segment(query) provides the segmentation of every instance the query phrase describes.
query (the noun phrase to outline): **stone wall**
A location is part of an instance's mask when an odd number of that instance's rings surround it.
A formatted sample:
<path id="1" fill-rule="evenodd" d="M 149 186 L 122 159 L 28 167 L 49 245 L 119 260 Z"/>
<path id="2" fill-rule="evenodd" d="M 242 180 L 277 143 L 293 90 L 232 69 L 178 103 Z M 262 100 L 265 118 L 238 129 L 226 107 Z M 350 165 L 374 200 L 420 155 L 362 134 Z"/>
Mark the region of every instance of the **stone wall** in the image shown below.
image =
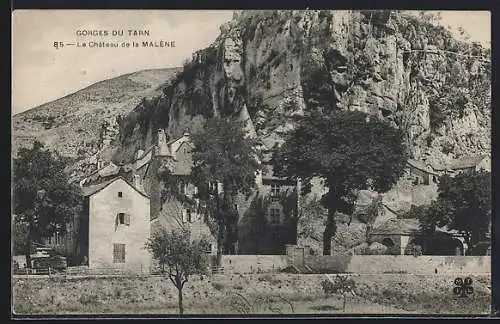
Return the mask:
<path id="1" fill-rule="evenodd" d="M 401 273 L 424 275 L 437 274 L 445 274 L 482 275 L 491 274 L 491 257 L 487 256 L 418 256 L 420 257 L 397 255 L 398 256 L 383 255 L 379 256 L 305 256 L 305 262 L 314 272 L 339 273 L 374 274 Z"/>

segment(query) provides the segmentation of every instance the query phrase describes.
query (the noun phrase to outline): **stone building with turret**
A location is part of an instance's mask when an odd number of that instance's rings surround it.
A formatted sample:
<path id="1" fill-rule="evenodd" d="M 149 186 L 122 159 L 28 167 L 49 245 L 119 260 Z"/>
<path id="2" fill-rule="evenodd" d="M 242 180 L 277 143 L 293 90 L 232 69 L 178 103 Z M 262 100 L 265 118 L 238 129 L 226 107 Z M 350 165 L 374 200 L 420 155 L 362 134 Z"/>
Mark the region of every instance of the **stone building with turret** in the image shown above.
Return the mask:
<path id="1" fill-rule="evenodd" d="M 155 144 L 148 148 L 136 150 L 133 161 L 127 164 L 103 163 L 97 158 L 98 168 L 79 182 L 84 189 L 120 178 L 148 198 L 150 227 L 148 235 L 161 227 L 167 228 L 186 227 L 190 229 L 193 241 L 202 239 L 208 242 L 207 252 L 216 253 L 217 246 L 216 235 L 210 229 L 204 216 L 200 211 L 200 202 L 198 198 L 198 188 L 188 180 L 193 166 L 192 153 L 193 145 L 190 135 L 187 131 L 181 136 L 168 140 L 165 130 L 159 129 L 155 137 Z M 270 165 L 271 151 L 264 146 L 258 148 L 263 152 L 262 169 L 256 173 L 256 189 L 250 196 L 238 195 L 234 200 L 238 216 L 238 245 L 228 253 L 262 254 L 271 253 L 275 254 L 284 253 L 286 244 L 293 244 L 296 240 L 296 223 L 298 212 L 300 186 L 298 182 L 280 178 L 274 176 Z M 245 129 L 249 136 L 256 136 L 254 128 L 247 111 L 243 109 L 239 117 L 246 122 Z M 221 184 L 212 184 L 215 190 L 223 191 Z M 256 232 L 252 233 L 255 223 L 263 224 Z"/>

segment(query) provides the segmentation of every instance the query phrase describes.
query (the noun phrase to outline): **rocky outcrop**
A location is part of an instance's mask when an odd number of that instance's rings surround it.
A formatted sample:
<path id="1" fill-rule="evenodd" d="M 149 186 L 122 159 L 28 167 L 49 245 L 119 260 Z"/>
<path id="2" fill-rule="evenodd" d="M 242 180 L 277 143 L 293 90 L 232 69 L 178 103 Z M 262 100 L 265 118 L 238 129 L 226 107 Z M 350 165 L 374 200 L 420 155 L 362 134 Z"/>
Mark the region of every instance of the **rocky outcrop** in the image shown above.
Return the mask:
<path id="1" fill-rule="evenodd" d="M 215 116 L 232 116 L 236 119 L 247 121 L 246 128 L 268 148 L 281 144 L 286 133 L 293 129 L 297 118 L 314 110 L 327 111 L 332 109 L 359 110 L 378 117 L 403 130 L 411 158 L 429 163 L 444 164 L 462 155 L 486 154 L 490 153 L 490 51 L 475 45 L 453 39 L 449 31 L 424 19 L 389 11 L 324 11 L 245 11 L 235 15 L 233 20 L 221 26 L 221 35 L 207 48 L 197 52 L 185 64 L 182 72 L 165 88 L 161 97 L 146 111 L 141 105 L 128 121 L 131 136 L 121 133 L 122 144 L 115 155 L 115 159 L 132 158 L 137 147 L 149 147 L 155 140 L 158 128 L 165 129 L 169 137 L 178 137 L 186 128 L 196 129 L 208 118 Z M 431 201 L 436 195 L 436 187 L 415 188 L 403 178 L 393 189 L 384 195 L 384 209 L 377 222 L 409 210 L 411 206 Z M 358 222 L 338 222 L 333 248 L 344 249 L 335 252 L 342 253 L 364 243 L 367 225 Z M 314 194 L 322 194 L 321 186 L 315 186 Z"/>
<path id="2" fill-rule="evenodd" d="M 443 162 L 466 152 L 484 153 L 489 151 L 490 110 L 489 105 L 489 52 L 477 46 L 454 40 L 446 29 L 398 12 L 382 11 L 244 11 L 221 27 L 221 34 L 211 46 L 194 54 L 192 59 L 184 65 L 184 70 L 166 89 L 154 116 L 169 116 L 160 121 L 171 136 L 178 136 L 185 128 L 216 115 L 240 115 L 243 108 L 247 110 L 257 135 L 268 147 L 281 142 L 285 133 L 294 127 L 295 117 L 317 108 L 361 110 L 380 117 L 405 130 L 408 145 L 413 158 Z"/>

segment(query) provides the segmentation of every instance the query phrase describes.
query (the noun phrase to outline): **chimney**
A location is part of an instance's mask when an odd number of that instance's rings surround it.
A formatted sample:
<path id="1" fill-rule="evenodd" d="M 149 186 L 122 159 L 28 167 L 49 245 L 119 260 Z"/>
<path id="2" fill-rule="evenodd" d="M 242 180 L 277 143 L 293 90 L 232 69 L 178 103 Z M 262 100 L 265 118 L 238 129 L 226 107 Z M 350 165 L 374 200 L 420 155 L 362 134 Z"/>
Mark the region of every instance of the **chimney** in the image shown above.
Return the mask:
<path id="1" fill-rule="evenodd" d="M 97 163 L 97 169 L 101 169 L 104 165 L 104 161 L 99 157 L 98 156 Z"/>
<path id="2" fill-rule="evenodd" d="M 166 155 L 167 155 L 168 151 L 166 137 L 165 133 L 163 129 L 159 129 L 158 132 L 157 144 L 158 150 L 157 154 L 161 156 Z"/>
<path id="3" fill-rule="evenodd" d="M 189 128 L 186 128 L 184 131 L 183 136 L 189 136 Z"/>

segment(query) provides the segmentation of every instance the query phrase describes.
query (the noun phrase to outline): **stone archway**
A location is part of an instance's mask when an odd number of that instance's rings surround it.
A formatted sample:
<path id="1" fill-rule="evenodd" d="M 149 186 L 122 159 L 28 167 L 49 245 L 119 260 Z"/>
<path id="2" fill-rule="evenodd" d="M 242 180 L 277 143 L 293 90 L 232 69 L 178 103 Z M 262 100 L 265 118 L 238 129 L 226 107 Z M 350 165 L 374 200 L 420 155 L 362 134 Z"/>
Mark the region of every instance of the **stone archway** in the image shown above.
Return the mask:
<path id="1" fill-rule="evenodd" d="M 381 243 L 387 247 L 388 248 L 390 248 L 394 246 L 395 245 L 394 241 L 390 238 L 387 237 L 383 239 Z"/>

